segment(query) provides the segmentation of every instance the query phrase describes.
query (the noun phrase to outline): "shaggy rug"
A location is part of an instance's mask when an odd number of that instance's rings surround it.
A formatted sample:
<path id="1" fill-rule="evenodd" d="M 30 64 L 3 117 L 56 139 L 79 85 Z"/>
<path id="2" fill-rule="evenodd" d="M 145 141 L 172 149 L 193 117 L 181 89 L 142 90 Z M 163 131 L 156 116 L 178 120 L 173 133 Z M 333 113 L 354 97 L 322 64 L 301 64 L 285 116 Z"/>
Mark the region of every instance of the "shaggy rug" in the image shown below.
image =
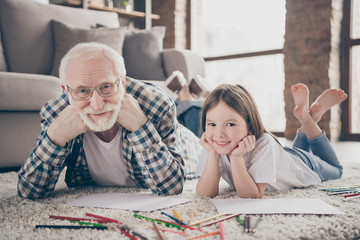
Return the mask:
<path id="1" fill-rule="evenodd" d="M 150 228 L 152 223 L 133 217 L 134 212 L 125 210 L 81 207 L 72 207 L 65 204 L 76 199 L 97 193 L 114 192 L 141 194 L 148 194 L 150 191 L 136 188 L 88 187 L 77 189 L 68 189 L 63 180 L 65 175 L 61 176 L 54 193 L 49 198 L 34 201 L 20 198 L 16 191 L 17 172 L 0 173 L 0 239 L 129 239 L 115 229 L 104 230 L 84 229 L 35 229 L 35 225 L 42 224 L 75 224 L 62 220 L 49 219 L 50 215 L 81 217 L 85 217 L 85 213 L 91 213 L 120 220 L 133 230 L 140 233 L 148 239 L 160 239 L 154 230 Z M 344 162 L 344 173 L 341 179 L 329 181 L 317 186 L 277 193 L 266 192 L 264 198 L 311 198 L 320 199 L 346 213 L 342 215 L 331 215 L 323 216 L 313 215 L 279 214 L 263 215 L 262 219 L 256 228 L 254 233 L 246 233 L 241 225 L 234 218 L 222 222 L 225 234 L 225 239 L 346 239 L 360 239 L 360 198 L 344 202 L 342 196 L 338 195 L 329 196 L 323 192 L 317 189 L 321 187 L 356 184 L 360 184 L 360 162 Z M 194 221 L 209 217 L 218 214 L 210 199 L 196 196 L 195 191 L 197 179 L 186 181 L 183 193 L 175 197 L 192 199 L 192 201 L 169 208 L 150 212 L 137 212 L 143 216 L 168 220 L 167 216 L 161 215 L 162 210 L 172 216 L 173 207 L 179 212 L 184 222 L 189 222 L 191 211 L 194 211 Z M 163 239 L 186 239 L 218 230 L 218 223 L 204 228 L 203 232 L 187 229 L 183 231 L 184 235 L 168 232 L 161 232 Z M 222 181 L 220 195 L 214 199 L 231 198 L 237 198 L 236 193 L 231 191 L 226 184 Z M 170 228 L 157 224 L 158 228 L 177 231 L 175 228 Z M 203 239 L 220 239 L 220 235 L 213 235 Z M 252 218 L 257 219 L 258 215 Z"/>

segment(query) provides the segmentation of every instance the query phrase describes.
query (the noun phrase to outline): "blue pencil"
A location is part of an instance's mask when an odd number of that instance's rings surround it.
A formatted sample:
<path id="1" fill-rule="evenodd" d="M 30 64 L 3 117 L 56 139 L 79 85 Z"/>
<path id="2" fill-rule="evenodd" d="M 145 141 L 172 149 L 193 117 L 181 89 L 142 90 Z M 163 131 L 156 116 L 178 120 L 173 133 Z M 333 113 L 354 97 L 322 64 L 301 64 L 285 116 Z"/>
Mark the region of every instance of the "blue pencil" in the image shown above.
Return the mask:
<path id="1" fill-rule="evenodd" d="M 173 217 L 169 215 L 164 212 L 162 212 L 160 213 L 170 218 L 177 223 L 182 224 L 180 225 L 188 226 L 186 224 Z"/>

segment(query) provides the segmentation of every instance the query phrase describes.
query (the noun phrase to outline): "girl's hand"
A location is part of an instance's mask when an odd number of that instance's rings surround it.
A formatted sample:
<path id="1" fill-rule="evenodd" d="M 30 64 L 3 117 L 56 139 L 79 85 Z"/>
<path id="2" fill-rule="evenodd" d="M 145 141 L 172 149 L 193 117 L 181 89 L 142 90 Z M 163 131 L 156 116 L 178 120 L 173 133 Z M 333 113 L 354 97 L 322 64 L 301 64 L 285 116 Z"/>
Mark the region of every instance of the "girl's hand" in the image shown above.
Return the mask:
<path id="1" fill-rule="evenodd" d="M 245 137 L 239 142 L 237 147 L 231 152 L 230 157 L 232 156 L 239 157 L 239 156 L 241 157 L 246 153 L 254 149 L 255 147 L 255 145 L 256 139 L 254 135 L 249 135 Z"/>
<path id="2" fill-rule="evenodd" d="M 207 140 L 206 137 L 206 132 L 204 132 L 201 137 L 200 140 L 200 145 L 208 151 L 215 151 L 215 150 L 210 144 Z"/>

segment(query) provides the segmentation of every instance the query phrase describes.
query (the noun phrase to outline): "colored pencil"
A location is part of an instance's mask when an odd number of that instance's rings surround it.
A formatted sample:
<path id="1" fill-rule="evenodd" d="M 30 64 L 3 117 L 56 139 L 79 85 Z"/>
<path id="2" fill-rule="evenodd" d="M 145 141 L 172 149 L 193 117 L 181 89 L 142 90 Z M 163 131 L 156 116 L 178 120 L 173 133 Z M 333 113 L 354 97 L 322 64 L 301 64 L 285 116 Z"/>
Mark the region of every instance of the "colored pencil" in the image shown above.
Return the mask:
<path id="1" fill-rule="evenodd" d="M 89 213 L 87 213 L 84 215 L 91 217 L 92 217 L 106 221 L 108 223 L 114 223 L 123 224 L 120 221 L 113 219 L 97 215 Z"/>
<path id="2" fill-rule="evenodd" d="M 91 222 L 94 221 L 98 223 L 106 223 L 109 221 L 101 220 L 102 219 L 86 218 L 71 217 L 65 216 L 57 216 L 51 215 L 50 214 L 49 219 L 70 220 L 68 221 L 72 220 L 75 221 L 87 221 Z"/>
<path id="3" fill-rule="evenodd" d="M 176 218 L 173 217 L 169 215 L 164 212 L 162 212 L 160 213 L 168 217 L 177 223 L 182 225 L 187 226 L 186 224 L 180 221 Z"/>
<path id="4" fill-rule="evenodd" d="M 192 221 L 193 223 L 194 215 L 194 211 L 192 211 L 190 215 L 189 225 L 191 225 Z"/>
<path id="5" fill-rule="evenodd" d="M 101 226 L 93 226 L 75 225 L 35 225 L 35 228 L 48 228 L 65 229 L 88 229 L 105 230 L 109 228 L 105 226 L 99 227 Z"/>
<path id="6" fill-rule="evenodd" d="M 183 220 L 182 219 L 176 211 L 175 209 L 172 209 L 173 212 L 175 217 L 177 218 L 179 222 L 183 222 Z"/>
<path id="7" fill-rule="evenodd" d="M 126 231 L 128 230 L 121 227 L 118 227 L 118 229 L 122 234 L 126 236 L 132 240 L 137 240 L 137 238 Z"/>
<path id="8" fill-rule="evenodd" d="M 357 196 L 348 197 L 343 199 L 343 201 L 346 201 L 354 199 L 360 198 L 360 195 L 355 195 Z"/>
<path id="9" fill-rule="evenodd" d="M 157 234 L 160 239 L 161 240 L 163 240 L 163 238 L 155 223 L 153 221 L 153 226 Z"/>
<path id="10" fill-rule="evenodd" d="M 68 220 L 73 223 L 77 223 L 81 225 L 93 226 L 97 226 L 101 227 L 105 226 L 102 224 L 87 222 L 77 221 L 73 220 Z"/>
<path id="11" fill-rule="evenodd" d="M 346 198 L 360 195 L 360 193 L 356 193 L 352 194 L 344 195 L 344 198 Z"/>
<path id="12" fill-rule="evenodd" d="M 220 214 L 210 217 L 197 221 L 191 223 L 190 226 L 193 226 L 198 225 L 202 223 L 216 218 L 221 217 L 227 214 Z"/>
<path id="13" fill-rule="evenodd" d="M 218 231 L 213 232 L 207 233 L 202 235 L 187 239 L 188 240 L 193 240 L 206 237 L 209 236 L 215 235 L 221 233 Z"/>
<path id="14" fill-rule="evenodd" d="M 202 231 L 201 229 L 197 229 L 192 227 L 180 224 L 172 222 L 169 222 L 164 220 L 158 219 L 154 219 L 157 220 L 158 220 L 164 223 L 166 223 L 178 226 L 181 228 L 186 228 L 191 230 L 195 230 Z"/>
<path id="15" fill-rule="evenodd" d="M 350 190 L 344 190 L 342 191 L 330 191 L 329 190 L 328 195 L 337 195 L 346 194 L 355 193 L 358 191 Z"/>
<path id="16" fill-rule="evenodd" d="M 240 213 L 236 213 L 238 214 L 235 214 L 219 219 L 211 222 L 204 225 L 201 226 L 204 227 L 217 223 L 222 221 L 227 220 L 240 215 Z"/>
<path id="17" fill-rule="evenodd" d="M 240 215 L 236 217 L 236 218 L 240 225 L 243 225 L 243 221 L 240 217 Z"/>
<path id="18" fill-rule="evenodd" d="M 223 226 L 221 222 L 219 222 L 219 226 L 220 238 L 221 240 L 225 240 L 224 231 Z"/>
<path id="19" fill-rule="evenodd" d="M 244 232 L 247 232 L 248 230 L 248 216 L 245 216 L 244 223 Z"/>
<path id="20" fill-rule="evenodd" d="M 345 185 L 343 186 L 336 186 L 321 188 L 318 190 L 325 191 L 337 190 L 342 189 L 348 189 L 359 188 L 360 186 L 360 185 Z"/>
<path id="21" fill-rule="evenodd" d="M 249 215 L 247 218 L 247 232 L 251 232 L 251 218 Z"/>
<path id="22" fill-rule="evenodd" d="M 262 216 L 260 216 L 257 220 L 252 230 L 253 233 L 255 230 L 255 229 L 261 220 L 262 218 Z"/>
<path id="23" fill-rule="evenodd" d="M 143 219 L 148 221 L 155 222 L 163 224 L 165 224 L 165 226 L 175 227 L 175 228 L 179 229 L 183 228 L 177 224 L 167 222 L 162 220 L 156 219 L 154 219 L 147 217 L 136 214 L 132 215 L 137 218 Z"/>
<path id="24" fill-rule="evenodd" d="M 143 236 L 144 235 L 142 235 L 131 229 L 125 226 L 121 226 L 123 227 L 118 226 L 118 229 L 123 231 L 120 232 L 124 231 L 130 235 L 132 235 L 133 238 L 134 236 L 136 240 L 136 236 L 137 237 L 143 240 L 148 240 L 148 238 Z"/>

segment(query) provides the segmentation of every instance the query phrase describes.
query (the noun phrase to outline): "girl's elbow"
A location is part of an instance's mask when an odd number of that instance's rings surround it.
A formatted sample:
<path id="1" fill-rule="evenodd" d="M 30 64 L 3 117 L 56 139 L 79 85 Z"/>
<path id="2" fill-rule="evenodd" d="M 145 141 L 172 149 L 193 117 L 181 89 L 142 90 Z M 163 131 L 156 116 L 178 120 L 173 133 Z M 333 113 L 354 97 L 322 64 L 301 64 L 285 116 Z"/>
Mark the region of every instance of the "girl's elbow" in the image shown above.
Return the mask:
<path id="1" fill-rule="evenodd" d="M 219 194 L 213 194 L 205 193 L 201 193 L 197 192 L 197 195 L 201 197 L 207 197 L 212 198 L 217 196 Z"/>
<path id="2" fill-rule="evenodd" d="M 215 197 L 219 194 L 218 193 L 217 191 L 212 192 L 206 191 L 202 191 L 202 190 L 197 188 L 196 190 L 196 194 L 201 197 L 210 197 L 210 198 Z"/>

